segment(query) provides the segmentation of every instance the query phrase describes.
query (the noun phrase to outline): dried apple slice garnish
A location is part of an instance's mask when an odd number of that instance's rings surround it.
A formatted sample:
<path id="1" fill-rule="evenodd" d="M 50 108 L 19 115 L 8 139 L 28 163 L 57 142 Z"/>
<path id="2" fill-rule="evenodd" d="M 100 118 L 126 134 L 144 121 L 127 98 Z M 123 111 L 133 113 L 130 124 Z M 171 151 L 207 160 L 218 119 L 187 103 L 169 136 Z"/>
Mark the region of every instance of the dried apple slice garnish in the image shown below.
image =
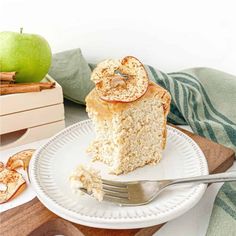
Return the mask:
<path id="1" fill-rule="evenodd" d="M 4 168 L 4 163 L 2 162 L 0 162 L 0 173 Z"/>
<path id="2" fill-rule="evenodd" d="M 29 149 L 17 153 L 10 157 L 7 162 L 6 167 L 11 170 L 14 170 L 21 167 L 25 170 L 27 169 L 31 158 L 35 150 L 36 149 Z"/>
<path id="3" fill-rule="evenodd" d="M 13 170 L 10 170 L 1 165 L 0 174 L 0 184 L 5 185 L 5 189 L 4 190 L 0 190 L 0 204 L 4 203 L 8 201 L 19 194 L 23 191 L 26 185 L 26 182 L 21 174 Z"/>
<path id="4" fill-rule="evenodd" d="M 100 98 L 106 101 L 115 102 L 131 102 L 136 100 L 145 94 L 147 90 L 149 81 L 147 73 L 142 63 L 136 58 L 131 56 L 128 56 L 119 61 L 115 60 L 109 59 L 99 63 L 92 73 L 91 80 L 95 83 L 96 89 Z"/>

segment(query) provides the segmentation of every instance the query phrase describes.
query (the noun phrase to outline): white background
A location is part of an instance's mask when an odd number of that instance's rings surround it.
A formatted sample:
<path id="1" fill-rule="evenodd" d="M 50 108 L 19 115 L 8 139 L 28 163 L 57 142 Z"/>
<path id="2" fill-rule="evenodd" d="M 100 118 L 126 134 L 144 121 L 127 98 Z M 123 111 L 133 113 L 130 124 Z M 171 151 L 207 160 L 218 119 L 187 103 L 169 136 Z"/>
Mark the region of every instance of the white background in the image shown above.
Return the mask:
<path id="1" fill-rule="evenodd" d="M 0 31 L 19 31 L 19 27 L 24 27 L 24 32 L 40 34 L 48 40 L 53 52 L 79 47 L 81 48 L 86 59 L 91 62 L 97 62 L 102 59 L 110 57 L 119 57 L 130 54 L 140 58 L 144 63 L 152 65 L 166 72 L 174 71 L 190 67 L 203 66 L 216 68 L 236 75 L 236 8 L 233 1 L 201 0 L 181 0 L 175 1 L 165 0 L 161 1 L 155 0 L 128 0 L 112 1 L 99 0 L 95 1 L 77 0 L 70 1 L 48 0 L 0 0 Z M 199 204 L 183 216 L 166 224 L 156 235 L 167 236 L 180 236 L 184 235 L 199 236 L 205 235 L 215 195 L 220 185 L 215 184 L 210 186 Z"/>
<path id="2" fill-rule="evenodd" d="M 217 68 L 236 75 L 236 10 L 235 1 L 225 0 L 180 0 L 176 1 L 166 0 L 121 0 L 117 1 L 93 0 L 61 0 L 0 0 L 0 31 L 4 30 L 19 31 L 19 27 L 24 27 L 25 32 L 40 34 L 48 40 L 53 52 L 79 47 L 83 50 L 84 56 L 92 63 L 108 57 L 118 57 L 130 54 L 136 56 L 146 63 L 153 65 L 166 72 L 174 71 L 188 67 L 203 66 Z"/>

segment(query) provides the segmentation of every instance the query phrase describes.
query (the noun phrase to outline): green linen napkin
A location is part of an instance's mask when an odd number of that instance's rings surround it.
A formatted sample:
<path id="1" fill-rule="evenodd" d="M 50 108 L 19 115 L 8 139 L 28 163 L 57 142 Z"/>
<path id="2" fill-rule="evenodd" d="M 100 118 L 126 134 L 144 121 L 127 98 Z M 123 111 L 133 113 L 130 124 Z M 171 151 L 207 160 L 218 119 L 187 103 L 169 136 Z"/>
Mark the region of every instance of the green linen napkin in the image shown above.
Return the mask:
<path id="1" fill-rule="evenodd" d="M 66 99 L 73 101 L 80 104 L 84 104 L 85 98 L 89 91 L 94 87 L 94 83 L 90 80 L 91 70 L 88 64 L 84 58 L 80 49 L 74 49 L 76 50 L 71 50 L 55 54 L 53 56 L 52 64 L 49 73 L 63 88 L 63 94 Z"/>
<path id="2" fill-rule="evenodd" d="M 168 121 L 174 124 L 185 124 L 189 125 L 195 133 L 236 150 L 236 113 L 235 109 L 236 101 L 236 77 L 220 71 L 208 68 L 194 68 L 179 72 L 169 73 L 164 73 L 150 66 L 146 66 L 149 78 L 168 90 L 172 97 L 171 108 L 168 117 Z M 63 88 L 63 93 L 66 98 L 78 103 L 83 104 L 86 96 L 93 87 L 90 78 L 91 72 L 95 65 L 89 65 L 83 57 L 79 48 L 74 50 L 59 53 L 54 55 L 52 66 L 49 73 Z M 207 236 L 211 236 L 236 235 L 236 182 L 231 183 L 225 183 L 218 193 L 215 202 L 207 233 Z"/>

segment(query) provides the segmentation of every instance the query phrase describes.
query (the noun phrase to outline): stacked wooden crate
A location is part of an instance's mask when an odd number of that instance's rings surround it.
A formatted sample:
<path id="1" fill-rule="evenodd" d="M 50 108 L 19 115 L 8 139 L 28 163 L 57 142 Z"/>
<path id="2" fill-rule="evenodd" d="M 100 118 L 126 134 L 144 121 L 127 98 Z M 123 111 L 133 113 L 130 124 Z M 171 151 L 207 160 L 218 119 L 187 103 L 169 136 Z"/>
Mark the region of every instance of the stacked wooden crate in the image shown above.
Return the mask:
<path id="1" fill-rule="evenodd" d="M 63 96 L 62 89 L 60 85 L 56 83 L 55 88 L 41 91 L 42 92 L 35 92 L 23 93 L 4 95 L 0 96 L 0 129 L 1 145 L 0 150 L 20 145 L 42 139 L 47 138 L 53 135 L 65 127 L 64 116 Z M 47 81 L 54 81 L 51 77 L 47 75 L 45 79 Z"/>

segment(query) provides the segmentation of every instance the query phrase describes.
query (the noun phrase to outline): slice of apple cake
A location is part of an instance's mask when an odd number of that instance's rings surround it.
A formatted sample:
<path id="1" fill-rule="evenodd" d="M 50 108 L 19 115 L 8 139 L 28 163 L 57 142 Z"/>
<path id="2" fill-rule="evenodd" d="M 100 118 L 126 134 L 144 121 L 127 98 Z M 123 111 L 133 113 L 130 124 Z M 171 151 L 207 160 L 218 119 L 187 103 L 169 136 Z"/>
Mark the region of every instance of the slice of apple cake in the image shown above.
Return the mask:
<path id="1" fill-rule="evenodd" d="M 167 90 L 148 80 L 147 74 L 143 65 L 135 57 L 127 57 L 120 61 L 120 67 L 124 66 L 121 61 L 128 60 L 133 60 L 128 69 L 119 67 L 108 73 L 105 70 L 104 65 L 101 67 L 103 71 L 100 75 L 101 81 L 96 77 L 96 87 L 89 94 L 86 99 L 86 108 L 89 116 L 92 120 L 95 127 L 96 134 L 96 138 L 87 150 L 92 153 L 95 160 L 99 160 L 109 165 L 112 173 L 117 174 L 126 173 L 147 164 L 155 164 L 159 162 L 166 143 L 166 118 L 169 111 L 171 97 Z M 110 92 L 107 100 L 106 94 L 106 91 L 102 91 L 103 97 L 99 96 L 100 92 L 97 91 L 101 89 L 101 85 L 105 80 L 107 90 L 110 85 L 113 90 L 117 89 L 121 92 L 115 94 L 115 102 Z M 116 79 L 115 88 L 113 87 L 112 78 Z M 96 76 L 98 71 L 100 64 L 95 70 Z M 122 83 L 117 83 L 119 76 Z M 139 84 L 144 87 L 135 88 Z M 130 97 L 127 91 L 130 90 Z M 97 83 L 101 83 L 98 87 Z M 93 72 L 92 77 L 95 76 Z M 121 99 L 119 102 L 119 96 Z"/>

